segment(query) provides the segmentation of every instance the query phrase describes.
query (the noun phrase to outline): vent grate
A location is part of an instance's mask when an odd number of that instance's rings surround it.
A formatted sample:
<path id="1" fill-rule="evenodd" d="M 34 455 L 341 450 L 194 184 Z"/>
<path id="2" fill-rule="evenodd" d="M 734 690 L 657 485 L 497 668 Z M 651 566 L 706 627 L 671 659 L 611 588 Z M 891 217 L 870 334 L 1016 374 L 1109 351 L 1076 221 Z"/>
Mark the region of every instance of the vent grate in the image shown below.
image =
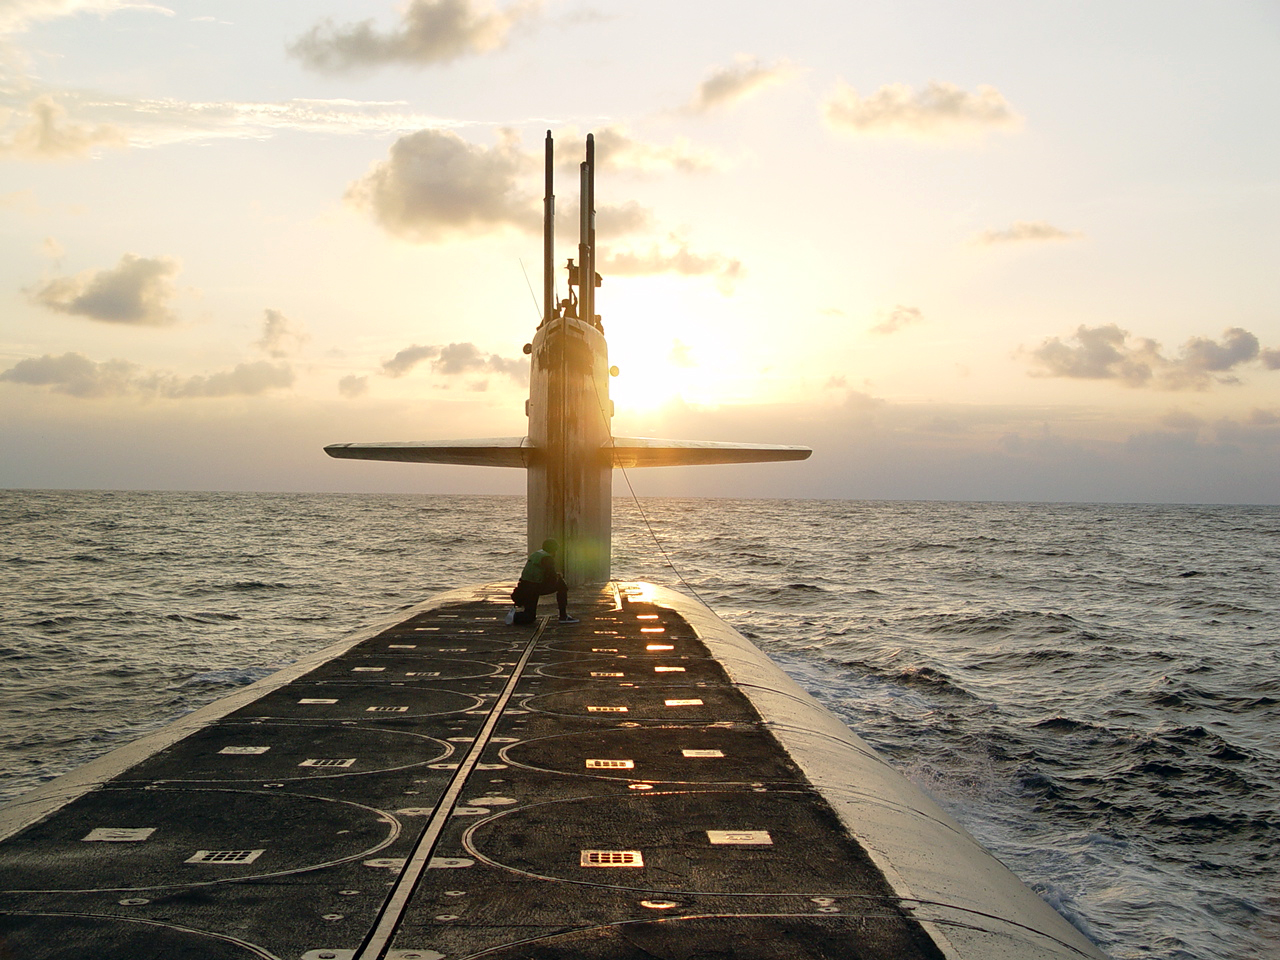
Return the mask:
<path id="1" fill-rule="evenodd" d="M 622 672 L 591 672 L 589 676 L 596 678 L 615 678 L 622 677 L 626 674 Z"/>
<path id="2" fill-rule="evenodd" d="M 333 768 L 347 768 L 352 766 L 355 762 L 355 758 L 309 758 L 299 764 L 300 767 Z"/>
<path id="3" fill-rule="evenodd" d="M 371 706 L 366 708 L 366 712 L 377 712 L 392 713 L 407 712 L 409 708 L 406 706 Z"/>
<path id="4" fill-rule="evenodd" d="M 264 754 L 270 750 L 270 746 L 227 746 L 218 751 L 219 754 L 226 755 L 260 755 Z"/>
<path id="5" fill-rule="evenodd" d="M 628 708 L 624 706 L 587 706 L 586 711 L 596 713 L 628 713 Z"/>
<path id="6" fill-rule="evenodd" d="M 642 852 L 637 851 L 583 850 L 580 854 L 580 867 L 644 867 Z"/>
<path id="7" fill-rule="evenodd" d="M 587 769 L 634 769 L 635 765 L 633 760 L 627 759 L 586 759 L 585 764 Z"/>
<path id="8" fill-rule="evenodd" d="M 249 864 L 257 860 L 265 851 L 263 848 L 253 850 L 199 850 L 184 862 L 191 864 Z"/>

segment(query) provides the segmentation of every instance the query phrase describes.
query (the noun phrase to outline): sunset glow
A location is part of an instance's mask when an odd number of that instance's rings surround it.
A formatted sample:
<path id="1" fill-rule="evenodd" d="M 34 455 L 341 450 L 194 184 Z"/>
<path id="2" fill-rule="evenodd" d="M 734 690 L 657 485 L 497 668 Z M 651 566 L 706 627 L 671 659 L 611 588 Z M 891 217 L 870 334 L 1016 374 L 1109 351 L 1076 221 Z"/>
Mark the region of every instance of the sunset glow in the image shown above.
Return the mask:
<path id="1" fill-rule="evenodd" d="M 520 492 L 514 472 L 328 462 L 323 443 L 522 434 L 528 343 L 540 311 L 541 136 L 558 138 L 558 263 L 576 254 L 576 166 L 586 131 L 598 137 L 599 311 L 609 338 L 617 434 L 812 445 L 811 463 L 763 468 L 741 492 L 785 496 L 1277 502 L 1280 498 L 1280 198 L 1274 100 L 1280 89 L 1280 15 L 1268 4 L 921 4 L 614 3 L 596 10 L 564 2 L 201 0 L 146 5 L 115 0 L 14 0 L 0 10 L 6 81 L 0 87 L 0 304 L 0 413 L 4 486 Z M 727 495 L 724 479 L 680 469 L 651 491 Z"/>

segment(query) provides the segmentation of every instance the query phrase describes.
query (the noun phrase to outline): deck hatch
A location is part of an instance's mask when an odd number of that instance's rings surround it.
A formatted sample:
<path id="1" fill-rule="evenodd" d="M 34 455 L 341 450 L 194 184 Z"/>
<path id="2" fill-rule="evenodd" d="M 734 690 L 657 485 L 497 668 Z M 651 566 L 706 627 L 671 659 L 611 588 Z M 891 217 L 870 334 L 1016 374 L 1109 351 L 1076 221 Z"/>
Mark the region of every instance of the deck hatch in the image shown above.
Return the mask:
<path id="1" fill-rule="evenodd" d="M 654 671 L 658 673 L 671 672 L 686 672 L 686 668 L 681 666 L 655 666 Z"/>
<path id="2" fill-rule="evenodd" d="M 265 848 L 252 850 L 199 850 L 184 862 L 191 864 L 247 864 L 252 863 L 265 852 Z"/>
<path id="3" fill-rule="evenodd" d="M 772 840 L 768 831 L 731 831 L 707 830 L 709 842 L 714 845 L 772 845 Z"/>
<path id="4" fill-rule="evenodd" d="M 303 698 L 298 701 L 299 704 L 306 705 L 330 705 L 338 703 L 337 698 Z"/>
<path id="5" fill-rule="evenodd" d="M 586 759 L 585 764 L 587 769 L 634 769 L 635 765 L 633 760 L 627 759 Z"/>
<path id="6" fill-rule="evenodd" d="M 81 840 L 91 842 L 139 842 L 147 840 L 155 832 L 156 828 L 112 828 L 105 827 L 94 829 Z"/>
<path id="7" fill-rule="evenodd" d="M 686 758 L 723 758 L 725 755 L 721 750 L 715 749 L 684 749 L 681 754 Z"/>
<path id="8" fill-rule="evenodd" d="M 260 755 L 264 754 L 270 750 L 270 746 L 227 746 L 217 752 L 222 755 Z"/>
<path id="9" fill-rule="evenodd" d="M 664 700 L 664 705 L 669 707 L 678 706 L 699 706 L 704 705 L 703 700 L 696 698 L 687 698 L 683 699 L 668 699 Z"/>
<path id="10" fill-rule="evenodd" d="M 657 651 L 670 651 L 674 650 L 674 645 L 654 644 L 646 645 L 646 651 L 656 652 Z"/>
<path id="11" fill-rule="evenodd" d="M 387 668 L 380 666 L 361 666 L 352 668 L 352 672 L 383 672 Z"/>
<path id="12" fill-rule="evenodd" d="M 644 863 L 641 851 L 582 850 L 580 854 L 580 867 L 643 867 Z"/>
<path id="13" fill-rule="evenodd" d="M 640 628 L 640 633 L 646 633 L 650 634 L 657 633 L 665 633 L 666 631 L 665 627 L 644 627 Z"/>
<path id="14" fill-rule="evenodd" d="M 411 650 L 417 648 L 417 644 L 388 644 L 388 649 L 400 649 Z"/>

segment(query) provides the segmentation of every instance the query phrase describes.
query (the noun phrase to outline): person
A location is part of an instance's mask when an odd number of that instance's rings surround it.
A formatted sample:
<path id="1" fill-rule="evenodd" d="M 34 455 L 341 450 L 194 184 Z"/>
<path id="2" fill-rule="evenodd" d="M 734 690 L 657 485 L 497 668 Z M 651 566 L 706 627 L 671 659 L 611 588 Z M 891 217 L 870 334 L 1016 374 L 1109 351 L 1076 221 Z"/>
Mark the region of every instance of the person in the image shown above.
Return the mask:
<path id="1" fill-rule="evenodd" d="M 530 624 L 535 621 L 538 601 L 542 595 L 555 594 L 559 613 L 559 622 L 563 624 L 578 623 L 577 619 L 569 616 L 567 610 L 568 587 L 563 578 L 556 570 L 555 557 L 560 545 L 555 539 L 547 538 L 539 549 L 530 554 L 511 598 L 519 609 L 508 616 L 507 623 Z"/>

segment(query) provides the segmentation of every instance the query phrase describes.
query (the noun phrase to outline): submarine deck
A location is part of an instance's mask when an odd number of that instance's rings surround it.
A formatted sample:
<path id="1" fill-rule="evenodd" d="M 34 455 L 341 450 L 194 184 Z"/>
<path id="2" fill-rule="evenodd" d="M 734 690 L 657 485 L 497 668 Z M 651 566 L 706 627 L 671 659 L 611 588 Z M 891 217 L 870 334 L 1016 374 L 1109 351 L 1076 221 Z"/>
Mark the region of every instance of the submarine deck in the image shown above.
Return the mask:
<path id="1" fill-rule="evenodd" d="M 0 957 L 120 960 L 159 957 L 437 960 L 441 958 L 940 958 L 947 954 L 849 831 L 684 616 L 669 605 L 611 591 L 573 597 L 578 624 L 504 625 L 509 584 L 460 591 L 336 652 L 332 649 L 199 712 L 167 733 L 112 755 L 0 810 Z"/>

